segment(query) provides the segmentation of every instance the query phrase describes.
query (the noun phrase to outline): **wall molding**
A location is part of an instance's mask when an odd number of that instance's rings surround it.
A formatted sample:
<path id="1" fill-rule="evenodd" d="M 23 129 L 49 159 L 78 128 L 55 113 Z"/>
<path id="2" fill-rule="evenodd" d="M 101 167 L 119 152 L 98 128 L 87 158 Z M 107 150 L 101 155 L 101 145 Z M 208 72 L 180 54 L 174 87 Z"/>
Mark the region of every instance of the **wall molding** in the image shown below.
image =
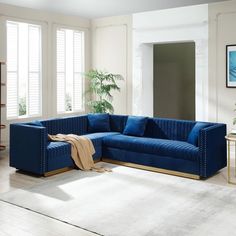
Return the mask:
<path id="1" fill-rule="evenodd" d="M 93 30 L 98 31 L 100 29 L 108 28 L 121 27 L 125 27 L 125 37 L 126 47 L 125 51 L 126 56 L 125 73 L 125 78 L 126 96 L 126 102 L 125 107 L 126 113 L 129 113 L 128 105 L 129 101 L 129 95 L 128 74 L 129 50 L 128 51 L 129 45 L 128 28 L 128 24 L 126 23 L 119 23 L 115 24 L 106 24 L 99 26 L 97 25 L 93 27 L 92 26 Z M 96 35 L 95 38 L 96 40 Z M 93 50 L 94 52 L 94 49 Z"/>
<path id="2" fill-rule="evenodd" d="M 132 30 L 136 32 L 155 31 L 158 30 L 164 30 L 162 31 L 177 29 L 188 28 L 192 29 L 194 26 L 194 28 L 197 27 L 202 27 L 204 25 L 208 25 L 208 21 L 202 21 L 201 23 L 189 24 L 176 25 L 172 25 L 160 27 L 142 27 L 138 28 L 133 27 Z"/>
<path id="3" fill-rule="evenodd" d="M 216 69 L 215 74 L 216 72 L 215 79 L 215 95 L 216 106 L 215 108 L 216 116 L 215 118 L 217 123 L 219 120 L 219 72 L 218 74 L 219 66 L 218 59 L 219 47 L 218 49 L 219 41 L 219 21 L 221 16 L 227 15 L 236 14 L 236 11 L 230 11 L 228 12 L 217 12 L 214 17 L 213 20 L 215 23 L 215 63 Z"/>
<path id="4" fill-rule="evenodd" d="M 138 106 L 139 100 L 135 99 L 140 93 L 143 86 L 144 80 L 145 75 L 139 75 L 143 70 L 138 68 L 142 68 L 142 65 L 141 65 L 143 58 L 141 46 L 147 44 L 171 43 L 173 42 L 177 43 L 186 42 L 195 42 L 196 70 L 195 74 L 196 78 L 195 82 L 196 88 L 196 119 L 205 120 L 207 119 L 207 114 L 208 110 L 207 106 L 208 92 L 208 85 L 206 81 L 208 74 L 208 66 L 204 67 L 207 60 L 207 56 L 208 38 L 207 30 L 208 22 L 201 22 L 197 24 L 190 24 L 196 26 L 191 28 L 192 34 L 188 33 L 189 27 L 186 31 L 185 24 L 179 25 L 179 28 L 174 27 L 170 27 L 167 29 L 163 30 L 163 28 L 158 27 L 152 28 L 151 32 L 149 27 L 145 30 L 138 31 L 134 29 L 134 69 L 136 68 L 136 74 L 134 75 L 139 78 L 134 78 L 140 85 L 132 87 L 135 89 L 134 94 L 134 108 Z M 134 110 L 135 113 L 139 114 L 142 111 Z M 148 113 L 149 114 L 153 108 L 150 107 Z M 176 29 L 175 33 L 171 30 L 174 28 Z M 151 77 L 148 82 L 151 83 Z M 141 100 L 145 100 L 143 97 Z"/>

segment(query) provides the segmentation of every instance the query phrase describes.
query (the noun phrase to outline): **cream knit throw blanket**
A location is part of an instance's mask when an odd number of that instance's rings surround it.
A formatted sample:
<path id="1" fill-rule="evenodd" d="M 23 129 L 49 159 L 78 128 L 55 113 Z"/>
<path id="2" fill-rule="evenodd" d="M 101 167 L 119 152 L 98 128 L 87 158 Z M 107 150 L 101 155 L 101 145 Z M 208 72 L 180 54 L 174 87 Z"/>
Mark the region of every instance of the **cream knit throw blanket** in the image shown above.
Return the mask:
<path id="1" fill-rule="evenodd" d="M 95 165 L 92 156 L 95 152 L 95 150 L 93 144 L 91 140 L 83 136 L 79 136 L 72 134 L 64 135 L 66 134 L 59 134 L 55 135 L 48 135 L 49 140 L 54 141 L 67 142 L 71 144 L 71 156 L 75 163 L 78 168 L 85 171 L 92 170 L 99 172 L 101 172 L 110 171 L 110 170 L 100 167 L 95 167 Z"/>

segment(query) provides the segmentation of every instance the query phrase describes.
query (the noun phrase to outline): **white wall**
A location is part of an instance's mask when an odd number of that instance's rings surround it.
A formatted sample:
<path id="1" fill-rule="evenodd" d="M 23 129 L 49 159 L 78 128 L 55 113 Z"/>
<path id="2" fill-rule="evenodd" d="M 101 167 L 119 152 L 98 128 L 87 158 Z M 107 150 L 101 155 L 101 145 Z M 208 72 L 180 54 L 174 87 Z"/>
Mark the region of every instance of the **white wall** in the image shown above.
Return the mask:
<path id="1" fill-rule="evenodd" d="M 55 41 L 53 33 L 53 27 L 57 24 L 70 27 L 75 27 L 84 31 L 85 33 L 85 68 L 86 70 L 90 68 L 90 20 L 75 16 L 69 16 L 36 10 L 25 8 L 10 6 L 11 5 L 0 4 L 0 60 L 6 61 L 6 47 L 5 42 L 6 38 L 4 37 L 5 33 L 5 29 L 4 20 L 9 18 L 19 20 L 29 20 L 42 25 L 42 41 L 44 50 L 43 51 L 43 101 L 42 108 L 43 106 L 42 117 L 36 117 L 33 119 L 41 119 L 58 116 L 55 109 L 56 105 L 56 83 L 54 73 L 55 63 L 55 59 L 53 49 L 55 45 Z M 7 144 L 8 139 L 9 135 L 9 124 L 15 122 L 24 122 L 30 119 L 6 120 L 6 111 L 5 107 L 2 111 L 2 123 L 7 125 L 7 129 L 2 130 L 3 142 Z M 3 86 L 2 91 L 2 99 L 5 103 L 6 99 L 5 89 Z M 3 81 L 7 80 L 6 79 L 6 74 L 3 70 L 2 77 Z"/>
<path id="2" fill-rule="evenodd" d="M 153 80 L 152 76 L 153 66 L 152 62 L 153 52 L 153 43 L 174 42 L 183 42 L 194 41 L 196 45 L 196 108 L 196 120 L 209 120 L 227 123 L 230 130 L 232 124 L 232 120 L 236 115 L 233 110 L 236 99 L 236 89 L 225 88 L 225 45 L 230 44 L 236 44 L 236 32 L 233 27 L 236 20 L 236 1 L 225 1 L 227 2 L 196 6 L 140 13 L 128 16 L 121 16 L 96 19 L 91 21 L 75 16 L 68 16 L 52 13 L 0 4 L 0 18 L 9 17 L 24 20 L 31 20 L 43 24 L 43 42 L 45 46 L 44 55 L 43 88 L 44 92 L 43 97 L 43 116 L 38 118 L 55 117 L 56 102 L 55 97 L 55 81 L 53 77 L 53 66 L 52 49 L 55 44 L 53 40 L 53 25 L 58 24 L 77 27 L 85 31 L 86 53 L 86 69 L 92 68 L 105 69 L 110 72 L 122 74 L 125 80 L 120 83 L 121 93 L 115 93 L 115 113 L 149 115 L 153 115 Z M 5 60 L 4 33 L 3 27 L 1 23 L 0 32 L 1 37 L 0 44 L 0 60 Z M 6 143 L 8 135 L 8 128 L 2 132 Z M 3 123 L 10 124 L 5 120 L 6 114 L 3 108 Z M 209 80 L 208 77 L 208 59 L 209 61 Z M 209 58 L 208 55 L 208 41 L 209 43 Z M 3 71 L 3 80 L 6 75 Z M 90 38 L 92 38 L 92 43 L 90 46 Z M 5 94 L 3 88 L 3 100 Z M 90 37 L 90 28 L 92 33 Z"/>
<path id="3" fill-rule="evenodd" d="M 236 114 L 233 110 L 236 108 L 234 104 L 236 103 L 236 88 L 226 88 L 226 44 L 236 44 L 236 32 L 235 28 L 236 16 L 236 1 L 222 2 L 224 3 L 213 4 L 209 5 L 209 119 L 212 121 L 227 123 L 229 131 L 232 127 L 232 121 Z"/>
<path id="4" fill-rule="evenodd" d="M 150 45 L 158 43 L 179 42 L 195 42 L 196 48 L 196 120 L 207 120 L 207 115 L 208 81 L 207 82 L 208 71 L 208 5 L 201 5 L 197 6 L 185 7 L 150 12 L 138 13 L 133 15 L 133 113 L 139 115 L 146 115 L 153 116 L 153 95 L 149 88 L 153 86 L 153 75 L 146 67 L 145 62 L 150 60 L 153 56 L 150 49 Z M 146 51 L 145 48 L 149 48 Z M 145 73 L 146 70 L 149 73 Z"/>
<path id="5" fill-rule="evenodd" d="M 132 31 L 131 30 L 132 20 L 131 16 L 120 16 L 116 17 L 111 17 L 92 20 L 92 67 L 100 70 L 104 70 L 111 73 L 120 74 L 123 76 L 124 80 L 118 83 L 122 91 L 113 93 L 114 99 L 113 103 L 114 109 L 114 114 L 130 114 L 131 108 L 132 89 L 131 85 L 132 80 L 131 55 L 132 51 L 131 50 L 131 35 Z"/>

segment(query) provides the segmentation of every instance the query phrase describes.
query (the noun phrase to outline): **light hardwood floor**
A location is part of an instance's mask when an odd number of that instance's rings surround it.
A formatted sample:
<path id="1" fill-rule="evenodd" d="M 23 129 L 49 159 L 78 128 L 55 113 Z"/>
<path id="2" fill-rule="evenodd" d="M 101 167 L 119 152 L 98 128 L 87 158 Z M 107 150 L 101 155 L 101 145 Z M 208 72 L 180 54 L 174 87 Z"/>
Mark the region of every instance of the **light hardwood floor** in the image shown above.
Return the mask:
<path id="1" fill-rule="evenodd" d="M 0 201 L 0 236 L 54 236 L 94 236 L 98 234 L 96 234 L 62 222 L 45 216 L 20 207 L 19 207 Z M 13 168 L 9 167 L 9 161 L 7 152 L 6 154 L 1 153 L 0 160 L 0 194 L 6 192 L 14 190 L 14 189 L 30 187 L 36 184 L 47 180 L 47 178 L 41 177 L 36 177 L 23 174 L 18 172 Z"/>
<path id="2" fill-rule="evenodd" d="M 86 236 L 90 236 L 97 235 L 84 230 L 73 226 L 50 218 L 33 212 L 13 205 L 7 204 L 9 203 L 0 202 L 0 236 L 30 236 Z"/>

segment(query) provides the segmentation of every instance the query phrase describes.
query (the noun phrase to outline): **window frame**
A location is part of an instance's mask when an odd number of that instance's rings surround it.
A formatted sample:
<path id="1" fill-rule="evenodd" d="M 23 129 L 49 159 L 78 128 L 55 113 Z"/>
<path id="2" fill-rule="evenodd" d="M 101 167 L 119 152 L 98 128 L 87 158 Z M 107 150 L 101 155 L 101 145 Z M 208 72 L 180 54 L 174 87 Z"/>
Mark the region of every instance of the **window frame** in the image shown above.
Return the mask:
<path id="1" fill-rule="evenodd" d="M 53 114 L 58 117 L 69 116 L 77 114 L 84 114 L 86 111 L 86 107 L 85 98 L 86 97 L 82 96 L 82 109 L 60 112 L 57 111 L 57 30 L 60 29 L 65 29 L 77 31 L 81 32 L 83 35 L 83 39 L 82 37 L 83 42 L 82 49 L 82 72 L 83 74 L 86 70 L 86 59 L 85 55 L 86 49 L 86 37 L 87 32 L 86 31 L 87 29 L 75 26 L 60 24 L 53 23 L 53 35 L 52 33 L 53 38 L 52 42 L 53 44 L 53 56 L 52 54 L 53 62 Z M 86 90 L 86 83 L 85 78 L 86 77 L 82 76 L 82 93 L 83 95 Z M 73 88 L 73 95 L 74 93 L 74 86 Z M 74 79 L 73 82 L 74 84 Z"/>
<path id="2" fill-rule="evenodd" d="M 40 26 L 40 41 L 41 45 L 40 52 L 40 69 L 39 74 L 40 78 L 39 83 L 40 81 L 39 101 L 40 99 L 39 108 L 39 114 L 35 115 L 17 116 L 11 117 L 7 117 L 7 105 L 6 103 L 6 108 L 4 114 L 7 123 L 16 121 L 29 121 L 33 119 L 39 118 L 47 116 L 48 110 L 48 108 L 44 107 L 44 104 L 46 104 L 47 98 L 47 88 L 48 86 L 46 82 L 47 77 L 46 72 L 47 68 L 47 57 L 45 53 L 45 51 L 47 48 L 47 23 L 39 20 L 34 20 L 28 19 L 9 16 L 1 16 L 0 18 L 1 26 L 1 30 L 4 36 L 2 41 L 1 44 L 0 48 L 4 48 L 3 49 L 1 53 L 1 56 L 7 60 L 7 21 L 14 22 L 27 23 L 25 24 Z M 7 85 L 7 66 L 5 66 L 2 77 L 4 81 L 4 77 Z M 5 95 L 6 102 L 7 104 L 7 87 L 6 90 Z M 28 88 L 27 91 L 27 98 L 29 94 Z M 19 96 L 17 94 L 17 100 L 19 100 Z M 18 49 L 19 51 L 19 46 Z M 27 73 L 28 74 L 29 70 Z M 17 82 L 18 83 L 18 79 Z"/>

